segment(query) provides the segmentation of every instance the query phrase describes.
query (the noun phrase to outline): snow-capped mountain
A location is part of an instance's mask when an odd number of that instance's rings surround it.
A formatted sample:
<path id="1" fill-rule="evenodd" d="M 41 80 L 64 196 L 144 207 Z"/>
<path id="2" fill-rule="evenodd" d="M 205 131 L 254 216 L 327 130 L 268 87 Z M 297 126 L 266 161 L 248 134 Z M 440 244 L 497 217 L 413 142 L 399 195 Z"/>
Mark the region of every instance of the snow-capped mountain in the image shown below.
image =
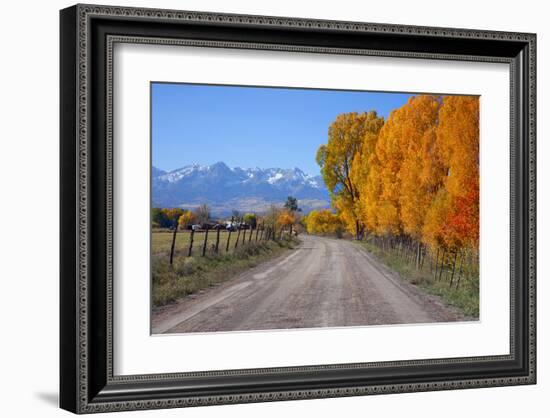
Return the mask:
<path id="1" fill-rule="evenodd" d="M 230 168 L 223 162 L 219 162 L 212 165 L 202 165 L 194 164 L 168 172 L 152 167 L 152 197 L 154 207 L 177 207 L 192 208 L 204 203 L 209 205 L 214 215 L 226 215 L 232 210 L 260 212 L 268 208 L 270 204 L 282 204 L 289 195 L 297 198 L 300 206 L 306 213 L 315 208 L 324 208 L 329 206 L 329 199 L 328 192 L 321 177 L 308 175 L 298 168 L 291 169 L 271 168 L 266 169 L 254 168 L 243 169 L 238 167 Z"/>

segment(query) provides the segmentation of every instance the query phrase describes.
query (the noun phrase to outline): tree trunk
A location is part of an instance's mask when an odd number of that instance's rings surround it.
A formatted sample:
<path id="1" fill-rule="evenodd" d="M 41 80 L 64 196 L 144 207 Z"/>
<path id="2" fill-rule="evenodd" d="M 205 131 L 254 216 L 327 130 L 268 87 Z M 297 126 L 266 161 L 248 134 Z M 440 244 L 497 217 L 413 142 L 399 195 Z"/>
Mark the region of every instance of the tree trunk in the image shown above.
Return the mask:
<path id="1" fill-rule="evenodd" d="M 204 258 L 206 251 L 208 236 L 209 228 L 207 227 L 205 230 L 204 243 L 203 241 L 202 255 Z"/>
<path id="2" fill-rule="evenodd" d="M 192 255 L 192 251 L 194 238 L 194 229 L 191 229 L 190 237 L 190 241 L 188 251 L 188 256 L 190 257 Z"/>
<path id="3" fill-rule="evenodd" d="M 356 221 L 356 239 L 360 241 L 363 240 L 365 227 L 364 226 L 363 224 L 358 221 Z"/>
<path id="4" fill-rule="evenodd" d="M 176 223 L 173 234 L 172 240 L 170 253 L 169 264 L 172 265 L 173 263 L 173 258 L 175 250 L 175 246 L 176 238 L 178 227 L 178 223 L 176 220 Z"/>

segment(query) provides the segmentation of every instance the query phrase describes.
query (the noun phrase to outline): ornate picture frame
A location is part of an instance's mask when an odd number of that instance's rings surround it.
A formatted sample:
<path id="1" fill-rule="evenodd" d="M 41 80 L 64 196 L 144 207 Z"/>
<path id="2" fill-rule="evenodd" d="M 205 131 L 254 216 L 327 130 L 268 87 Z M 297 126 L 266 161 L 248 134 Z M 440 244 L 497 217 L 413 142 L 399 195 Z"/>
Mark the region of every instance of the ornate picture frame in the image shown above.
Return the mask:
<path id="1" fill-rule="evenodd" d="M 60 16 L 61 79 L 60 104 L 61 177 L 60 378 L 60 406 L 75 413 L 84 413 L 347 396 L 531 384 L 536 382 L 535 236 L 536 232 L 535 179 L 536 99 L 536 34 L 348 22 L 88 5 L 79 5 L 62 10 Z M 325 54 L 504 63 L 510 67 L 510 335 L 510 354 L 503 355 L 375 362 L 184 372 L 132 375 L 115 375 L 113 370 L 113 302 L 113 263 L 113 197 L 113 140 L 113 48 L 116 43 L 134 43 L 154 45 L 180 45 Z"/>

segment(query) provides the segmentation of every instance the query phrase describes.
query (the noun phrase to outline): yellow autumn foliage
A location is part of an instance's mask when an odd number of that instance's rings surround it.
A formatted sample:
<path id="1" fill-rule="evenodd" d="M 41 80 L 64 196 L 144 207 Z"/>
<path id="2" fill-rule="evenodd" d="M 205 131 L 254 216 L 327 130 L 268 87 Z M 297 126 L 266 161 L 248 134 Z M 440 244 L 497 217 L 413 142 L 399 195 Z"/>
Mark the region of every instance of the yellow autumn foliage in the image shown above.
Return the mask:
<path id="1" fill-rule="evenodd" d="M 362 174 L 353 170 L 354 166 L 361 171 L 361 155 L 365 152 L 369 153 L 374 147 L 378 137 L 378 133 L 383 125 L 384 121 L 375 111 L 363 113 L 352 112 L 338 115 L 335 121 L 330 125 L 328 133 L 328 141 L 318 149 L 316 159 L 320 167 L 323 179 L 334 201 L 339 203 L 334 205 L 345 222 L 347 229 L 353 228 L 353 233 L 358 237 L 362 234 L 363 227 L 359 213 L 358 205 L 360 196 L 359 183 Z"/>
<path id="2" fill-rule="evenodd" d="M 183 212 L 183 213 L 179 218 L 178 224 L 180 229 L 184 229 L 191 224 L 195 222 L 196 218 L 195 214 L 192 212 L 188 210 L 187 210 Z"/>
<path id="3" fill-rule="evenodd" d="M 410 98 L 406 104 L 393 111 L 385 122 L 375 112 L 342 114 L 338 116 L 329 129 L 328 141 L 318 149 L 317 158 L 323 178 L 329 190 L 338 219 L 349 232 L 359 237 L 363 228 L 379 236 L 407 236 L 434 248 L 440 246 L 455 248 L 478 245 L 479 235 L 479 98 L 472 96 L 451 96 L 417 95 Z M 309 220 L 311 230 L 319 230 L 319 214 L 315 213 Z"/>

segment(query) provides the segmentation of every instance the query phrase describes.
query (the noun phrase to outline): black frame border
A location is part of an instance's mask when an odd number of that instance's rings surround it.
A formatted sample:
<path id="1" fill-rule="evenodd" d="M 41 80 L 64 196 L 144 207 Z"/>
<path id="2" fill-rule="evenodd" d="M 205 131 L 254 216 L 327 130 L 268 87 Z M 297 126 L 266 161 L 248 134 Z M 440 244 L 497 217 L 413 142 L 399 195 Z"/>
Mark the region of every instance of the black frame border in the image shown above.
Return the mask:
<path id="1" fill-rule="evenodd" d="M 316 20 L 88 5 L 77 5 L 60 11 L 60 133 L 61 215 L 60 346 L 60 407 L 76 413 L 83 413 L 373 394 L 527 384 L 536 383 L 535 269 L 535 188 L 536 86 L 536 36 L 532 34 Z M 511 355 L 505 356 L 332 365 L 130 376 L 114 376 L 112 370 L 112 109 L 112 47 L 117 42 L 123 42 L 241 48 L 341 54 L 352 54 L 477 61 L 508 62 L 511 69 L 511 232 Z"/>

